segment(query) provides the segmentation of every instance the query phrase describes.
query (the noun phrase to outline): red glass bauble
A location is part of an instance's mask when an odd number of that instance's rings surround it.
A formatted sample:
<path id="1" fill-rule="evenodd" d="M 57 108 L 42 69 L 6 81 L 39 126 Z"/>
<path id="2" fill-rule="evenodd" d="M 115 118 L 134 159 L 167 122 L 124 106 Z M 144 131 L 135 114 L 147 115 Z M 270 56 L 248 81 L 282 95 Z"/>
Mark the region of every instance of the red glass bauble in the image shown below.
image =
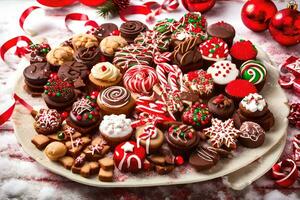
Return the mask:
<path id="1" fill-rule="evenodd" d="M 93 7 L 100 6 L 108 1 L 106 0 L 79 0 L 80 2 L 81 3 L 87 6 L 92 6 Z"/>
<path id="2" fill-rule="evenodd" d="M 241 14 L 242 20 L 246 27 L 248 27 L 250 30 L 258 32 L 266 30 L 272 17 L 276 14 L 277 10 L 276 6 L 273 2 L 272 0 L 248 0 L 244 5 L 242 9 Z"/>
<path id="3" fill-rule="evenodd" d="M 300 43 L 300 13 L 298 10 L 290 8 L 286 8 L 286 9 L 281 10 L 275 14 L 271 20 L 269 27 L 269 30 L 274 39 L 275 40 L 280 44 L 286 46 L 290 46 L 295 45 Z"/>
<path id="4" fill-rule="evenodd" d="M 216 0 L 182 0 L 182 3 L 183 5 L 188 11 L 193 12 L 202 12 L 202 13 L 207 11 L 211 9 L 215 4 Z"/>
<path id="5" fill-rule="evenodd" d="M 52 7 L 62 7 L 71 5 L 77 0 L 37 0 L 37 2 L 45 6 Z"/>

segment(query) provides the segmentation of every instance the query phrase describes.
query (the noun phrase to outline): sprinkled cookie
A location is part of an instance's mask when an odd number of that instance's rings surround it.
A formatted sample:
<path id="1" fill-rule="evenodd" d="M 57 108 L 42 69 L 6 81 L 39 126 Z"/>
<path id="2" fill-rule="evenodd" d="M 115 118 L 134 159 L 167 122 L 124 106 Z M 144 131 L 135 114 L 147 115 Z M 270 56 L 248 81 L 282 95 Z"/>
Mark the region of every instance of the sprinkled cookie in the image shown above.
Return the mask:
<path id="1" fill-rule="evenodd" d="M 236 64 L 239 68 L 245 61 L 251 60 L 255 60 L 257 55 L 257 50 L 255 46 L 253 45 L 251 41 L 247 40 L 248 41 L 242 40 L 241 40 L 234 43 L 230 50 L 230 54 L 232 58 L 232 62 Z"/>
<path id="2" fill-rule="evenodd" d="M 237 105 L 238 105 L 241 100 L 246 96 L 252 93 L 256 93 L 257 91 L 254 85 L 250 82 L 246 80 L 241 79 L 237 79 L 230 82 L 229 82 L 225 88 L 225 91 L 227 95 L 228 96 L 234 100 Z"/>
<path id="3" fill-rule="evenodd" d="M 239 109 L 240 109 L 242 114 L 247 117 L 260 117 L 267 113 L 268 108 L 267 104 L 264 98 L 260 95 L 256 93 L 251 93 L 242 100 L 239 105 Z"/>
<path id="4" fill-rule="evenodd" d="M 36 131 L 40 134 L 48 135 L 53 133 L 57 131 L 61 126 L 62 121 L 61 116 L 56 110 L 52 109 L 40 109 L 35 117 L 34 127 Z"/>
<path id="5" fill-rule="evenodd" d="M 51 50 L 51 48 L 48 43 L 44 42 L 45 43 L 37 44 L 33 44 L 29 46 L 29 50 L 31 51 L 30 56 L 30 61 L 31 65 L 33 63 L 45 62 L 47 61 L 46 57 L 47 53 Z"/>
<path id="6" fill-rule="evenodd" d="M 240 130 L 241 134 L 239 136 L 238 141 L 244 146 L 250 148 L 256 148 L 260 146 L 264 143 L 265 137 L 265 132 L 262 127 L 258 124 L 253 122 L 247 121 L 241 125 Z"/>

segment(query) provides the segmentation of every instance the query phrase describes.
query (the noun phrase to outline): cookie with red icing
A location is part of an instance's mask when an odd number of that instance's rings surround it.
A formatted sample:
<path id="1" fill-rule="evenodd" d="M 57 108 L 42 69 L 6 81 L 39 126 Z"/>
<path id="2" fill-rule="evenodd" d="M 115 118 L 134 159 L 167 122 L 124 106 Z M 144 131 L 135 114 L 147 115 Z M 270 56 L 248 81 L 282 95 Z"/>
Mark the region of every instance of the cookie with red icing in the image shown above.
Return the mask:
<path id="1" fill-rule="evenodd" d="M 138 147 L 136 142 L 131 141 L 127 141 L 118 145 L 115 149 L 113 158 L 114 160 L 115 165 L 120 171 L 125 172 L 130 172 L 135 173 L 143 169 L 143 164 L 146 156 L 146 152 L 144 148 L 145 147 L 140 146 Z"/>
<path id="2" fill-rule="evenodd" d="M 247 40 L 241 40 L 239 41 L 234 43 L 230 50 L 230 54 L 232 58 L 232 62 L 233 62 L 239 67 L 246 61 L 251 60 L 255 60 L 258 52 L 256 48 L 251 41 Z"/>
<path id="3" fill-rule="evenodd" d="M 203 103 L 197 102 L 192 105 L 192 106 L 187 108 L 183 113 L 182 118 L 183 123 L 190 125 L 191 125 L 196 129 L 198 130 L 210 125 L 211 121 L 212 115 L 209 111 L 207 105 Z"/>
<path id="4" fill-rule="evenodd" d="M 202 55 L 202 56 L 204 63 L 203 62 L 204 67 L 208 67 L 214 63 L 221 60 L 224 60 L 228 57 L 229 53 L 228 44 L 221 39 L 216 37 L 214 37 L 210 39 L 201 44 L 200 43 L 199 50 Z"/>
<path id="5" fill-rule="evenodd" d="M 225 89 L 226 94 L 231 98 L 237 103 L 238 103 L 246 96 L 252 93 L 256 93 L 257 92 L 256 88 L 253 84 L 246 80 L 240 79 L 236 79 L 238 80 L 234 80 L 229 83 L 228 84 Z"/>

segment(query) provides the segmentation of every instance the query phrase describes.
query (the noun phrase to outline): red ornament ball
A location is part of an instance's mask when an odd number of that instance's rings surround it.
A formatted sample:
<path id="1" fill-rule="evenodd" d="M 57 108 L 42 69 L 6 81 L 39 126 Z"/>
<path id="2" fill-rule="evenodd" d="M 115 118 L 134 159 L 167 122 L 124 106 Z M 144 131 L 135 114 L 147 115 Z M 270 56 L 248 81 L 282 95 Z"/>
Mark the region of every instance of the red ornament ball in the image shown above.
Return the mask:
<path id="1" fill-rule="evenodd" d="M 37 0 L 37 2 L 45 6 L 52 7 L 62 7 L 72 5 L 74 3 L 75 3 L 76 0 Z"/>
<path id="2" fill-rule="evenodd" d="M 96 7 L 96 6 L 100 6 L 107 2 L 107 0 L 79 0 L 80 2 L 81 3 L 87 6 Z"/>
<path id="3" fill-rule="evenodd" d="M 242 20 L 246 27 L 253 31 L 259 32 L 268 29 L 268 26 L 270 21 L 272 17 L 276 14 L 277 10 L 276 6 L 272 0 L 248 0 L 244 5 L 242 9 L 241 14 Z"/>
<path id="4" fill-rule="evenodd" d="M 286 8 L 277 12 L 275 16 L 272 17 L 269 27 L 269 30 L 273 38 L 280 44 L 286 46 L 290 46 L 295 45 L 300 43 L 300 13 L 298 10 L 290 8 Z"/>
<path id="5" fill-rule="evenodd" d="M 207 11 L 211 9 L 215 4 L 216 0 L 182 0 L 182 3 L 183 5 L 188 11 L 193 12 L 200 12 L 202 13 Z"/>

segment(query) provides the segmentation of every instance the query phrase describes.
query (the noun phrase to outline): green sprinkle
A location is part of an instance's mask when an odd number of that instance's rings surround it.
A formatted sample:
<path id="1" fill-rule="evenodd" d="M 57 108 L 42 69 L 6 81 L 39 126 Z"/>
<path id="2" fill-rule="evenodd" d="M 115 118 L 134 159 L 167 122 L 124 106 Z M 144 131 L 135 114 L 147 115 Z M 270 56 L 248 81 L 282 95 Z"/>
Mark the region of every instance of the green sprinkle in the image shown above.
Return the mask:
<path id="1" fill-rule="evenodd" d="M 93 115 L 91 114 L 89 114 L 88 118 L 91 119 L 93 118 Z"/>
<path id="2" fill-rule="evenodd" d="M 182 131 L 179 135 L 180 138 L 184 138 L 184 134 L 185 135 Z"/>
<path id="3" fill-rule="evenodd" d="M 47 82 L 46 85 L 49 86 L 50 84 L 50 82 Z"/>
<path id="4" fill-rule="evenodd" d="M 58 92 L 57 91 L 56 96 L 60 97 L 62 95 L 60 94 L 62 93 Z"/>
<path id="5" fill-rule="evenodd" d="M 90 96 L 86 96 L 87 100 L 88 99 L 92 98 Z"/>
<path id="6" fill-rule="evenodd" d="M 47 94 L 48 94 L 48 90 L 45 90 L 44 93 Z"/>
<path id="7" fill-rule="evenodd" d="M 63 140 L 65 137 L 64 133 L 61 131 L 59 131 L 57 135 L 58 139 Z"/>

